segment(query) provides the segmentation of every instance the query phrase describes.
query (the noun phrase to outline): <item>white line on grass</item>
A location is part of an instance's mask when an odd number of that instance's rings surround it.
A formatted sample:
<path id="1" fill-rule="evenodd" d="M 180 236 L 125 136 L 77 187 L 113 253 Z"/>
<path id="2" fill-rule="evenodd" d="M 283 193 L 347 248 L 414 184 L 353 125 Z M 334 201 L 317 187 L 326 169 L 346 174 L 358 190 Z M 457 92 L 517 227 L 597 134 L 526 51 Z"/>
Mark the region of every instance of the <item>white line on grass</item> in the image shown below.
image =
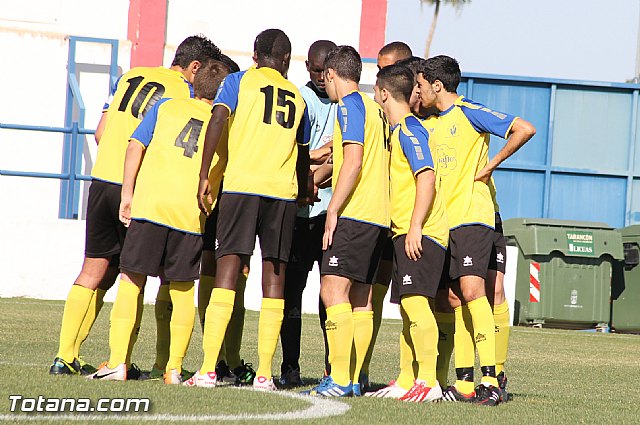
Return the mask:
<path id="1" fill-rule="evenodd" d="M 350 405 L 334 400 L 306 396 L 296 393 L 284 391 L 278 391 L 269 394 L 274 394 L 289 398 L 303 400 L 311 404 L 307 409 L 295 411 L 278 413 L 258 414 L 216 415 L 187 415 L 165 414 L 106 414 L 102 415 L 92 414 L 8 414 L 0 415 L 0 421 L 88 421 L 149 421 L 182 422 L 231 421 L 261 420 L 273 421 L 322 418 L 343 415 L 350 409 Z"/>

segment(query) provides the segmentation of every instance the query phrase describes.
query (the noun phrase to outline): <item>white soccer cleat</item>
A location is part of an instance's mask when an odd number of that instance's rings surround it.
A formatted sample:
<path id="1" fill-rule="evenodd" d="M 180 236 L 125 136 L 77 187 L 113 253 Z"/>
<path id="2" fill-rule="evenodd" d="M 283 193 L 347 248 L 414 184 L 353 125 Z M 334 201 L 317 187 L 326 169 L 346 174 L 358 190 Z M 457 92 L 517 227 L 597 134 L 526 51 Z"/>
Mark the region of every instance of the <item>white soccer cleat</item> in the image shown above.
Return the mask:
<path id="1" fill-rule="evenodd" d="M 99 367 L 97 371 L 87 376 L 87 379 L 103 380 L 126 381 L 127 379 L 127 368 L 125 363 L 120 364 L 114 368 L 109 368 L 107 362 L 103 362 Z"/>
<path id="2" fill-rule="evenodd" d="M 164 376 L 164 383 L 167 384 L 174 385 L 178 385 L 182 384 L 182 377 L 180 371 L 179 373 L 177 369 L 172 369 L 168 372 L 164 373 L 163 378 Z"/>
<path id="3" fill-rule="evenodd" d="M 182 385 L 190 387 L 214 388 L 217 383 L 217 376 L 215 372 L 207 372 L 204 374 L 200 374 L 200 371 L 197 371 L 193 376 L 186 381 L 182 383 Z"/>
<path id="4" fill-rule="evenodd" d="M 441 387 L 438 383 L 433 387 L 428 387 L 425 381 L 416 379 L 414 385 L 405 395 L 399 399 L 403 401 L 416 402 L 433 402 L 441 399 L 443 395 Z"/>
<path id="5" fill-rule="evenodd" d="M 399 399 L 405 395 L 409 391 L 396 384 L 398 383 L 394 380 L 389 383 L 389 385 L 378 390 L 374 392 L 370 392 L 365 394 L 366 397 L 386 398 Z"/>
<path id="6" fill-rule="evenodd" d="M 253 389 L 257 390 L 266 391 L 275 391 L 278 389 L 277 388 L 274 383 L 273 378 L 269 379 L 268 379 L 264 376 L 256 376 L 253 382 Z"/>

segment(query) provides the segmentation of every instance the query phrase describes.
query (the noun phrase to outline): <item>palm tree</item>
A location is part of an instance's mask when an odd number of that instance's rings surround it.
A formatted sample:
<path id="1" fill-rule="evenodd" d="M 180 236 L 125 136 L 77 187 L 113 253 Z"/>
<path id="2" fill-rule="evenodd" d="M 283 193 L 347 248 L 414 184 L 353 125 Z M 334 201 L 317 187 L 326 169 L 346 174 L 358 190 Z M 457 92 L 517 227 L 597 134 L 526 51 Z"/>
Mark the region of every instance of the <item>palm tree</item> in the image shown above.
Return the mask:
<path id="1" fill-rule="evenodd" d="M 428 58 L 431 45 L 435 31 L 441 4 L 449 4 L 458 9 L 462 8 L 464 4 L 469 2 L 472 0 L 420 0 L 421 4 L 435 5 L 434 13 L 428 37 L 426 42 L 425 49 L 424 57 Z"/>

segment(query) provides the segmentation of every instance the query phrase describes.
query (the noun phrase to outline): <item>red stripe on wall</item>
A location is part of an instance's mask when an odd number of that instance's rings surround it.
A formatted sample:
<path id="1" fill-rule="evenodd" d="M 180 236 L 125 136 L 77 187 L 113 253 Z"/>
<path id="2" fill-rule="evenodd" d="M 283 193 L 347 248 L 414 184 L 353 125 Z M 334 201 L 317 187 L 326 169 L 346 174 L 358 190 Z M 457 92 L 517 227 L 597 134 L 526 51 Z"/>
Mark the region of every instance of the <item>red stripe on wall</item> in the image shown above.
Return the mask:
<path id="1" fill-rule="evenodd" d="M 165 41 L 167 8 L 167 0 L 130 0 L 128 20 L 128 39 L 132 44 L 130 63 L 131 68 L 139 66 L 159 66 L 163 64 L 163 58 Z"/>
<path id="2" fill-rule="evenodd" d="M 362 0 L 362 5 L 360 29 L 359 52 L 362 57 L 369 58 L 376 58 L 379 50 L 384 46 L 385 42 L 386 27 L 387 7 L 387 0 Z"/>

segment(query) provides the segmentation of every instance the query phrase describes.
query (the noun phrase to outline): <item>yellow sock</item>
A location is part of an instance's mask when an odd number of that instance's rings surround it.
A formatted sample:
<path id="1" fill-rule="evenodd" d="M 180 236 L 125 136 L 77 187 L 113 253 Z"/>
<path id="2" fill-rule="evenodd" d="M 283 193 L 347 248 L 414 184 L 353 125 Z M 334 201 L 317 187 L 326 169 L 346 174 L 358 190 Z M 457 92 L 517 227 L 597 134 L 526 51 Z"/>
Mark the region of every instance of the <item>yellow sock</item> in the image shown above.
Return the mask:
<path id="1" fill-rule="evenodd" d="M 455 358 L 455 364 L 457 379 L 455 383 L 456 388 L 461 392 L 468 395 L 474 391 L 474 385 L 473 374 L 475 359 L 475 349 L 473 337 L 473 326 L 467 305 L 455 308 L 455 332 L 454 336 Z M 461 379 L 461 375 L 465 375 L 469 379 Z"/>
<path id="2" fill-rule="evenodd" d="M 170 281 L 170 294 L 173 307 L 170 326 L 170 355 L 166 367 L 167 373 L 172 369 L 177 369 L 180 373 L 182 370 L 182 363 L 187 351 L 195 322 L 195 310 L 194 299 L 195 289 L 193 281 L 183 282 Z"/>
<path id="3" fill-rule="evenodd" d="M 413 366 L 415 357 L 413 344 L 410 332 L 410 322 L 405 310 L 400 304 L 400 310 L 403 326 L 402 332 L 400 334 L 400 372 L 396 382 L 397 385 L 407 390 L 411 389 L 414 383 L 415 377 L 415 371 Z"/>
<path id="4" fill-rule="evenodd" d="M 74 345 L 74 358 L 79 358 L 80 356 L 79 352 L 82 344 L 87 339 L 91 329 L 104 303 L 104 296 L 106 291 L 98 288 L 94 292 L 86 314 L 84 318 Z"/>
<path id="5" fill-rule="evenodd" d="M 471 317 L 473 322 L 474 338 L 480 364 L 483 374 L 481 381 L 497 387 L 498 385 L 495 372 L 496 359 L 495 354 L 496 345 L 495 344 L 495 324 L 492 309 L 486 297 L 482 297 L 467 303 Z"/>
<path id="6" fill-rule="evenodd" d="M 128 349 L 132 335 L 135 326 L 138 307 L 138 298 L 141 293 L 141 289 L 136 285 L 130 282 L 121 279 L 115 301 L 111 313 L 111 322 L 109 338 L 110 356 L 108 367 L 113 368 L 122 363 L 126 363 Z"/>
<path id="7" fill-rule="evenodd" d="M 329 348 L 331 367 L 331 375 L 333 379 L 338 385 L 345 386 L 349 384 L 350 380 L 350 361 L 353 342 L 354 330 L 354 326 L 352 308 L 350 303 L 343 303 L 326 308 L 327 318 L 325 323 Z"/>
<path id="8" fill-rule="evenodd" d="M 240 349 L 241 349 L 245 314 L 244 297 L 248 274 L 239 273 L 236 283 L 236 292 L 233 309 L 230 321 L 227 328 L 224 341 L 225 354 L 226 362 L 232 370 L 241 365 Z"/>
<path id="9" fill-rule="evenodd" d="M 451 356 L 454 348 L 454 335 L 455 329 L 454 325 L 455 317 L 454 313 L 447 313 L 435 312 L 434 314 L 438 327 L 438 332 L 439 336 L 438 343 L 438 355 L 436 369 L 436 376 L 438 381 L 443 387 L 447 386 L 449 368 Z"/>
<path id="10" fill-rule="evenodd" d="M 358 311 L 353 313 L 354 333 L 355 361 L 355 366 L 352 378 L 353 382 L 358 382 L 364 359 L 368 351 L 372 339 L 374 311 Z"/>
<path id="11" fill-rule="evenodd" d="M 426 381 L 427 386 L 433 388 L 437 384 L 436 373 L 438 330 L 435 318 L 430 307 L 428 298 L 420 295 L 412 295 L 402 297 L 401 304 L 404 308 L 410 320 L 410 332 L 413 343 L 416 360 L 418 364 L 418 370 L 417 379 Z"/>
<path id="12" fill-rule="evenodd" d="M 373 327 L 371 340 L 360 371 L 364 374 L 369 375 L 370 364 L 377 337 L 381 324 L 384 299 L 386 295 L 389 285 L 385 285 L 377 283 L 373 285 L 372 292 L 373 320 Z"/>
<path id="13" fill-rule="evenodd" d="M 508 349 L 510 330 L 509 306 L 506 300 L 501 304 L 494 306 L 493 313 L 495 324 L 495 339 L 496 347 L 495 351 L 496 365 L 496 374 L 501 373 L 504 369 L 504 365 L 506 361 Z"/>
<path id="14" fill-rule="evenodd" d="M 161 284 L 157 293 L 154 311 L 155 311 L 156 327 L 156 355 L 155 366 L 159 369 L 164 370 L 167 364 L 169 357 L 170 343 L 171 339 L 170 334 L 170 326 L 172 314 L 172 304 L 169 289 L 170 284 Z"/>
<path id="15" fill-rule="evenodd" d="M 134 325 L 133 329 L 131 333 L 129 344 L 127 351 L 126 362 L 127 366 L 131 366 L 131 358 L 133 350 L 139 336 L 140 331 L 144 305 L 143 306 L 144 294 L 142 290 L 138 295 L 137 302 L 136 316 Z"/>
<path id="16" fill-rule="evenodd" d="M 260 312 L 258 338 L 258 350 L 259 364 L 256 372 L 256 376 L 263 376 L 271 380 L 272 362 L 276 349 L 284 314 L 284 299 L 263 298 Z"/>
<path id="17" fill-rule="evenodd" d="M 202 329 L 204 329 L 205 317 L 206 310 L 209 304 L 211 298 L 211 294 L 215 283 L 215 276 L 204 275 L 200 275 L 198 290 L 198 310 L 199 318 Z"/>
<path id="18" fill-rule="evenodd" d="M 73 362 L 75 343 L 85 316 L 90 306 L 91 301 L 94 294 L 93 290 L 74 284 L 71 288 L 65 303 L 60 334 L 59 349 L 56 357 L 61 358 L 69 363 Z"/>
<path id="19" fill-rule="evenodd" d="M 220 350 L 232 312 L 235 294 L 235 291 L 221 288 L 214 288 L 211 295 L 211 300 L 207 308 L 203 338 L 203 344 L 204 358 L 200 373 L 202 374 L 215 371 L 215 367 Z"/>

